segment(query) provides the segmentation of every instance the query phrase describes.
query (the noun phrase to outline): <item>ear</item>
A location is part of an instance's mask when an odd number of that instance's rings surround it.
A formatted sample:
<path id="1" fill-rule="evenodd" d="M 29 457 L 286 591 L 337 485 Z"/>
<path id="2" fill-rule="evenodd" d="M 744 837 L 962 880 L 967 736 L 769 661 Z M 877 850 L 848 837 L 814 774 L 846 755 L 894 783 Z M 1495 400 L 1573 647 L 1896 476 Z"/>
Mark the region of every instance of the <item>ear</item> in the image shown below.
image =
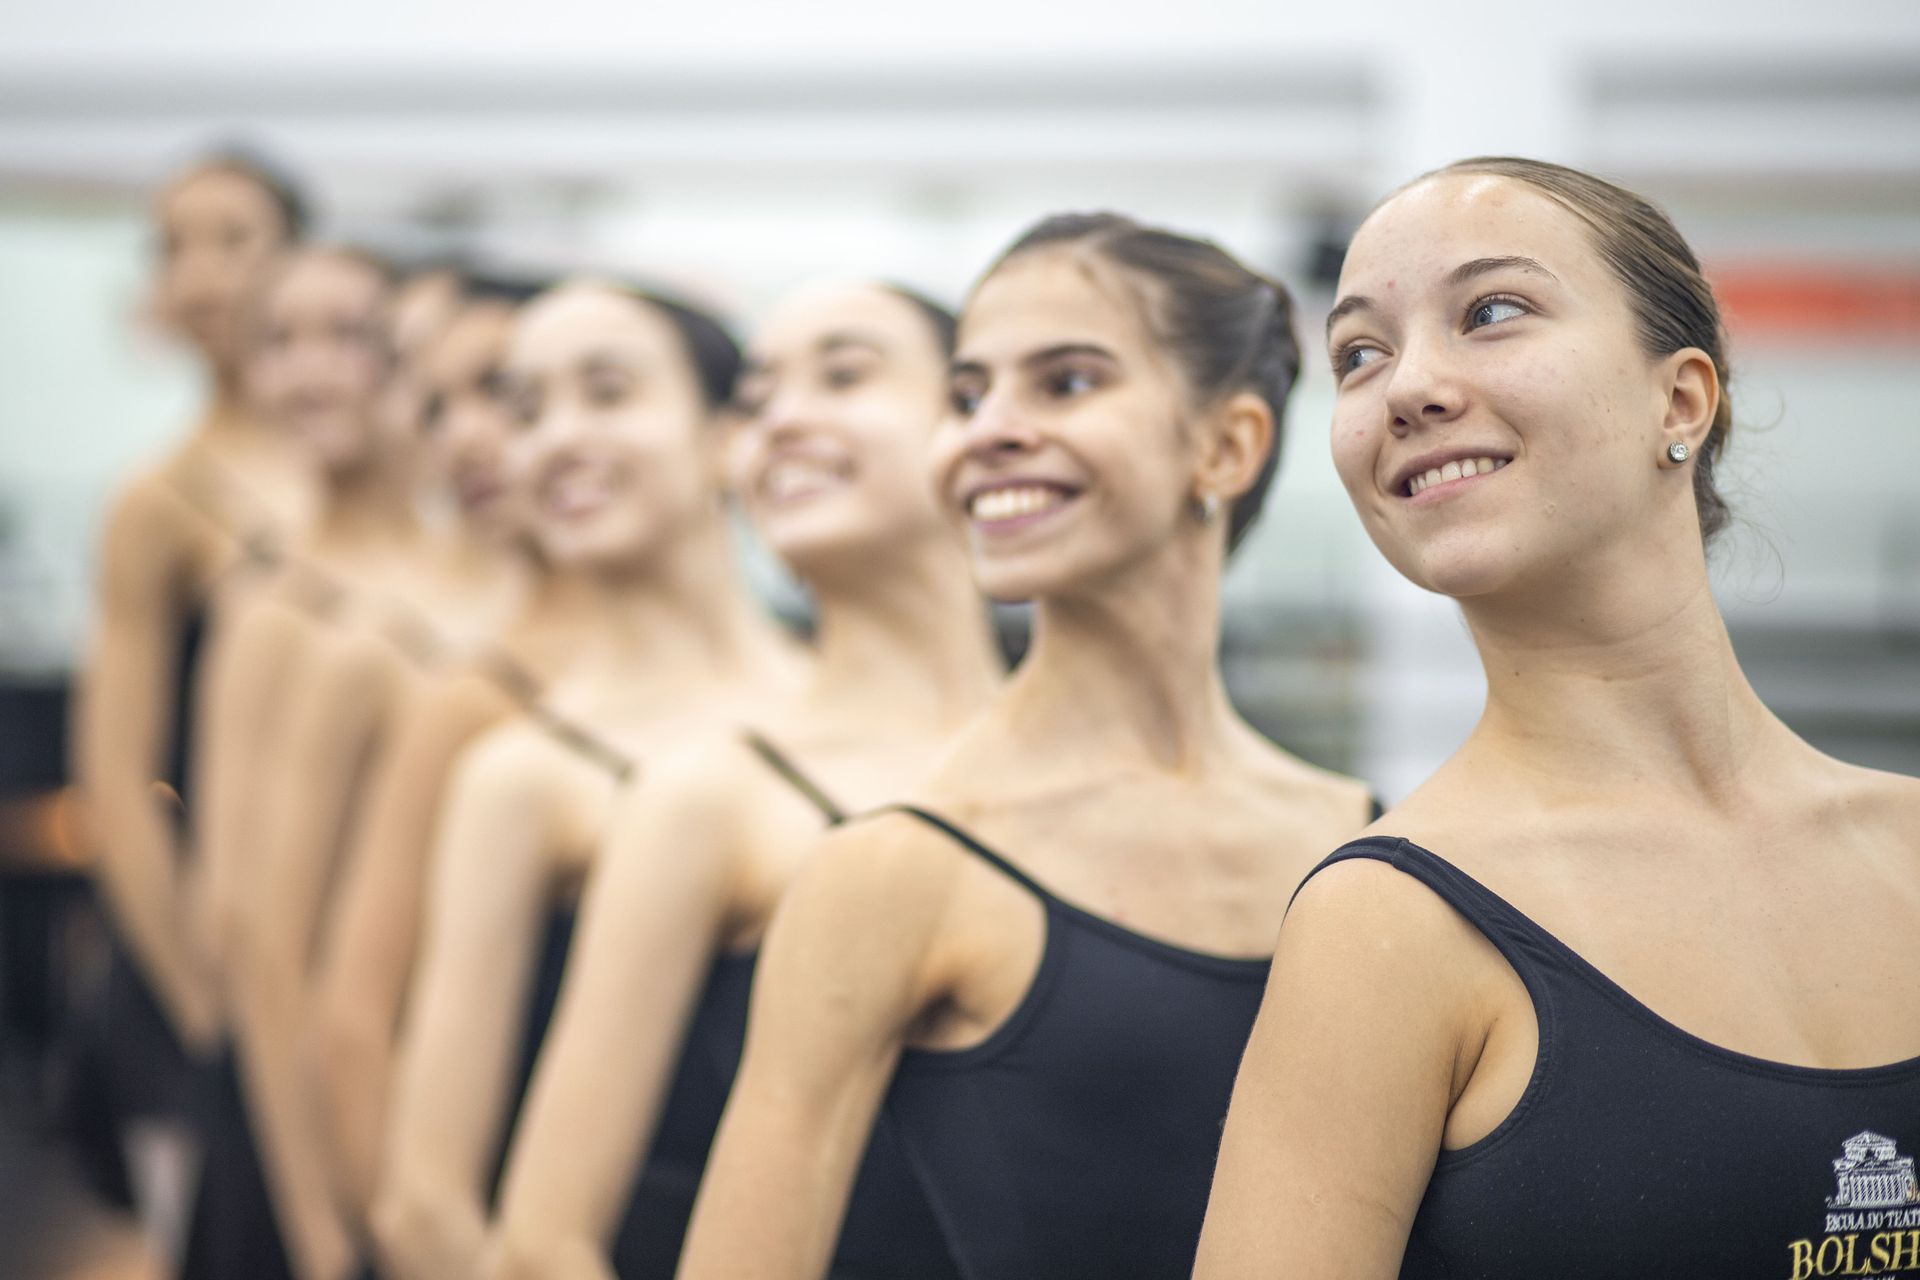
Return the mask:
<path id="1" fill-rule="evenodd" d="M 1228 504 L 1253 487 L 1274 444 L 1275 426 L 1272 410 L 1264 398 L 1248 390 L 1230 396 L 1209 417 L 1201 438 L 1194 479 L 1196 494 L 1212 494 Z"/>
<path id="2" fill-rule="evenodd" d="M 1703 446 L 1711 430 L 1721 397 L 1719 378 L 1711 358 L 1699 348 L 1685 348 L 1666 357 L 1663 362 L 1664 377 L 1660 384 L 1665 396 L 1662 436 L 1663 442 L 1683 441 L 1695 452 Z"/>

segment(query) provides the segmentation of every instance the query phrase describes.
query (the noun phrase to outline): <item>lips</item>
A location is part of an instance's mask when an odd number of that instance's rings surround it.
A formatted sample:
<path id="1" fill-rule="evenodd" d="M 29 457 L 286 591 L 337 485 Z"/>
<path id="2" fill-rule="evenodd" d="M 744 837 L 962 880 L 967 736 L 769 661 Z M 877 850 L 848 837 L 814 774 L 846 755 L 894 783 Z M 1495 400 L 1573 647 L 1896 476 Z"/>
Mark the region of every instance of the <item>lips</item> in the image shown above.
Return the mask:
<path id="1" fill-rule="evenodd" d="M 470 510 L 480 510 L 495 503 L 503 494 L 505 488 L 492 473 L 476 471 L 458 476 L 456 483 L 456 494 L 463 508 Z"/>
<path id="2" fill-rule="evenodd" d="M 612 502 L 615 496 L 614 488 L 606 472 L 576 467 L 563 472 L 543 485 L 541 492 L 542 511 L 561 520 L 583 519 L 599 512 Z"/>
<path id="3" fill-rule="evenodd" d="M 758 494 L 771 503 L 784 503 L 800 501 L 846 484 L 852 477 L 852 465 L 844 459 L 808 454 L 792 454 L 775 458 L 763 471 L 756 486 Z"/>
<path id="4" fill-rule="evenodd" d="M 1413 499 L 1424 493 L 1465 480 L 1472 480 L 1502 469 L 1512 461 L 1512 456 L 1503 451 L 1471 447 L 1427 453 L 1400 467 L 1391 488 L 1402 498 Z"/>
<path id="5" fill-rule="evenodd" d="M 1071 503 L 1080 494 L 1077 489 L 1051 481 L 1013 479 L 984 485 L 970 491 L 965 504 L 967 513 L 976 526 L 992 529 L 1006 529 L 1036 522 Z"/>

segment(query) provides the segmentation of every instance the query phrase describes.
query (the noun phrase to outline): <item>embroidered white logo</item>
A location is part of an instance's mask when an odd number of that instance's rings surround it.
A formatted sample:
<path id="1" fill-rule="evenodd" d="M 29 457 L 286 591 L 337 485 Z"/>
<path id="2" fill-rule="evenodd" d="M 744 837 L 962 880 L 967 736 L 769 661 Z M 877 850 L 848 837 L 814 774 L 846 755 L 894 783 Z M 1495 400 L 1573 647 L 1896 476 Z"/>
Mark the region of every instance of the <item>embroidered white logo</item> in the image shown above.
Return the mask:
<path id="1" fill-rule="evenodd" d="M 1902 1206 L 1920 1200 L 1920 1181 L 1916 1180 L 1914 1158 L 1899 1156 L 1894 1140 L 1870 1131 L 1864 1131 L 1843 1142 L 1843 1156 L 1833 1162 L 1837 1183 L 1836 1195 L 1828 1200 L 1828 1207 L 1835 1209 L 1882 1209 Z"/>
<path id="2" fill-rule="evenodd" d="M 1842 1156 L 1832 1161 L 1836 1193 L 1827 1199 L 1823 1233 L 1789 1242 L 1789 1280 L 1814 1280 L 1826 1277 L 1857 1277 L 1861 1280 L 1890 1280 L 1920 1272 L 1920 1178 L 1916 1178 L 1915 1158 L 1900 1155 L 1895 1140 L 1867 1129 L 1842 1142 Z"/>

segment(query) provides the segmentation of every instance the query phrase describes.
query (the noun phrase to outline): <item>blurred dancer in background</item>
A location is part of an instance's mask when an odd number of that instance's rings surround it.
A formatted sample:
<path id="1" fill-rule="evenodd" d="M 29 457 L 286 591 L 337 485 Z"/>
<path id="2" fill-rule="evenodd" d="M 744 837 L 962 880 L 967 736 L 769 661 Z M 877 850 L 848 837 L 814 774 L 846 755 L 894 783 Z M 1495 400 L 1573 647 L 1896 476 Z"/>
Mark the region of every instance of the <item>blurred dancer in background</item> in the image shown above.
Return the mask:
<path id="1" fill-rule="evenodd" d="M 962 1274 L 972 1277 L 1183 1276 L 1190 1270 L 1221 1121 L 1288 895 L 1325 841 L 1360 829 L 1370 808 L 1365 787 L 1290 758 L 1248 726 L 1229 704 L 1218 666 L 1220 577 L 1227 556 L 1255 517 L 1275 469 L 1280 419 L 1298 366 L 1287 293 L 1211 244 L 1108 215 L 1051 218 L 1024 235 L 984 277 L 964 308 L 950 384 L 954 414 L 937 438 L 932 469 L 943 501 L 967 526 L 976 578 L 991 597 L 1035 601 L 1034 646 L 1004 692 L 962 732 L 918 794 L 923 805 L 841 826 L 807 860 L 766 938 L 744 1058 L 700 1195 L 680 1274 L 714 1280 L 822 1276 L 855 1196 L 855 1172 L 882 1115 L 924 1185 Z"/>
<path id="2" fill-rule="evenodd" d="M 334 596 L 322 627 L 302 627 L 299 666 L 268 706 L 251 707 L 265 736 L 236 764 L 247 769 L 248 803 L 257 806 L 259 839 L 235 895 L 236 947 L 229 966 L 247 1069 L 249 1106 L 264 1142 L 283 1224 L 313 1215 L 318 1186 L 332 1187 L 329 1149 L 304 1055 L 315 1015 L 312 956 L 340 873 L 343 849 L 367 818 L 368 778 L 377 774 L 404 708 L 433 676 L 493 640 L 524 591 L 527 567 L 483 525 L 450 517 L 451 458 L 428 435 L 423 367 L 450 325 L 458 329 L 460 298 L 446 298 L 444 271 L 409 281 L 396 290 L 384 320 L 389 366 L 377 400 L 366 492 L 399 476 L 403 492 L 362 498 L 368 516 L 392 499 L 378 564 L 347 564 L 327 582 Z M 489 356 L 468 338 L 453 360 Z M 248 636 L 266 636 L 264 615 L 243 622 Z M 235 653 L 235 663 L 275 658 L 262 650 Z M 483 371 L 454 369 L 441 374 L 470 378 Z M 324 357 L 310 352 L 305 358 L 316 374 Z"/>
<path id="3" fill-rule="evenodd" d="M 513 1142 L 490 1275 L 498 1278 L 671 1280 L 708 1148 L 739 1059 L 756 948 L 782 893 L 824 825 L 908 792 L 954 731 L 992 696 L 1001 664 L 955 528 L 935 502 L 925 456 L 944 406 L 953 317 L 889 287 L 859 285 L 809 289 L 774 310 L 749 348 L 733 430 L 734 489 L 766 543 L 811 591 L 817 613 L 817 669 L 799 698 L 662 764 L 617 809 L 591 885 L 559 1009 Z M 890 1144 L 875 1192 L 891 1196 L 842 1240 L 842 1259 L 857 1268 L 866 1252 L 921 1280 L 954 1274 L 929 1211 Z"/>
<path id="4" fill-rule="evenodd" d="M 520 608 L 493 642 L 422 670 L 390 712 L 383 749 L 369 768 L 363 812 L 353 828 L 321 934 L 309 1063 L 328 1118 L 324 1128 L 335 1185 L 357 1226 L 364 1230 L 377 1183 L 392 1070 L 393 1047 L 417 947 L 423 885 L 437 817 L 453 761 L 482 732 L 535 706 L 542 689 L 586 648 L 597 632 L 590 577 L 559 568 L 541 554 L 533 538 L 530 487 L 506 463 L 511 424 L 500 390 L 501 366 L 516 310 L 535 290 L 530 286 L 481 279 L 470 282 L 461 314 L 424 352 L 421 368 L 423 446 L 440 457 L 434 466 L 450 477 L 461 525 L 520 561 L 529 581 Z"/>
<path id="5" fill-rule="evenodd" d="M 170 329 L 189 342 L 206 369 L 207 408 L 185 441 L 131 481 L 113 502 L 101 540 L 96 631 L 78 691 L 75 773 L 84 794 L 87 838 L 116 941 L 101 1024 L 105 1093 L 83 1091 L 81 1107 L 127 1140 L 141 1208 L 161 1257 L 176 1257 L 193 1163 L 185 1116 L 191 1052 L 208 1050 L 220 1034 L 219 1002 L 211 978 L 196 962 L 190 934 L 191 864 L 181 819 L 196 814 L 188 766 L 199 652 L 213 586 L 251 553 L 265 554 L 291 540 L 307 519 L 311 483 L 305 461 L 282 431 L 258 423 L 243 395 L 246 311 L 260 278 L 304 231 L 307 215 L 302 195 L 270 166 L 236 152 L 203 159 L 166 186 L 156 200 L 157 309 Z"/>
<path id="6" fill-rule="evenodd" d="M 247 597 L 223 609 L 208 658 L 207 708 L 197 727 L 204 801 L 198 826 L 205 932 L 231 1009 L 232 1043 L 209 1099 L 208 1157 L 187 1260 L 195 1275 L 298 1276 L 303 1280 L 333 1280 L 349 1267 L 353 1252 L 318 1167 L 299 1158 L 304 1112 L 286 1096 L 295 1069 L 285 1049 L 285 1009 L 267 964 L 273 946 L 256 914 L 260 901 L 287 890 L 273 864 L 279 818 L 291 796 L 282 794 L 290 741 L 286 733 L 329 645 L 343 629 L 379 626 L 378 593 L 416 533 L 406 444 L 378 412 L 391 360 L 386 324 L 392 286 L 384 266 L 355 251 L 326 246 L 303 249 L 277 269 L 258 302 L 257 338 L 247 377 L 263 410 L 295 435 L 312 455 L 321 478 L 319 510 L 311 528 Z"/>
<path id="7" fill-rule="evenodd" d="M 420 960 L 411 993 L 392 1104 L 388 1157 L 373 1217 L 384 1272 L 400 1280 L 469 1280 L 476 1273 L 503 1144 L 557 987 L 571 902 L 602 837 L 617 790 L 659 753 L 746 719 L 790 695 L 804 667 L 798 654 L 748 596 L 736 572 L 722 500 L 722 417 L 738 372 L 738 350 L 717 322 L 684 306 L 610 284 L 576 282 L 530 303 L 514 324 L 506 377 L 518 427 L 513 463 L 529 478 L 543 554 L 589 584 L 575 601 L 593 638 L 548 687 L 536 709 L 490 732 L 461 756 L 438 824 Z"/>

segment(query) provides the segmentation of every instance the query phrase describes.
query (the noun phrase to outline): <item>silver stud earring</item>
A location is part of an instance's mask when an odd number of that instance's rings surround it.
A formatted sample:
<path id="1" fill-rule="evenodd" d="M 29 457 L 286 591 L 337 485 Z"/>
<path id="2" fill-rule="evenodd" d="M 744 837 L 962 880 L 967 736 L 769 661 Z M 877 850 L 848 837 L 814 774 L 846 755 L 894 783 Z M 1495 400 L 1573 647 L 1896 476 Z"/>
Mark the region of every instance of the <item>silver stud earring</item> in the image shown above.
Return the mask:
<path id="1" fill-rule="evenodd" d="M 1218 517 L 1220 506 L 1220 500 L 1217 494 L 1207 493 L 1199 496 L 1197 500 L 1199 518 L 1202 523 L 1210 524 Z"/>
<path id="2" fill-rule="evenodd" d="M 1691 452 L 1690 447 L 1683 441 L 1676 440 L 1667 446 L 1666 455 L 1671 462 L 1678 464 L 1686 462 L 1690 456 Z"/>

